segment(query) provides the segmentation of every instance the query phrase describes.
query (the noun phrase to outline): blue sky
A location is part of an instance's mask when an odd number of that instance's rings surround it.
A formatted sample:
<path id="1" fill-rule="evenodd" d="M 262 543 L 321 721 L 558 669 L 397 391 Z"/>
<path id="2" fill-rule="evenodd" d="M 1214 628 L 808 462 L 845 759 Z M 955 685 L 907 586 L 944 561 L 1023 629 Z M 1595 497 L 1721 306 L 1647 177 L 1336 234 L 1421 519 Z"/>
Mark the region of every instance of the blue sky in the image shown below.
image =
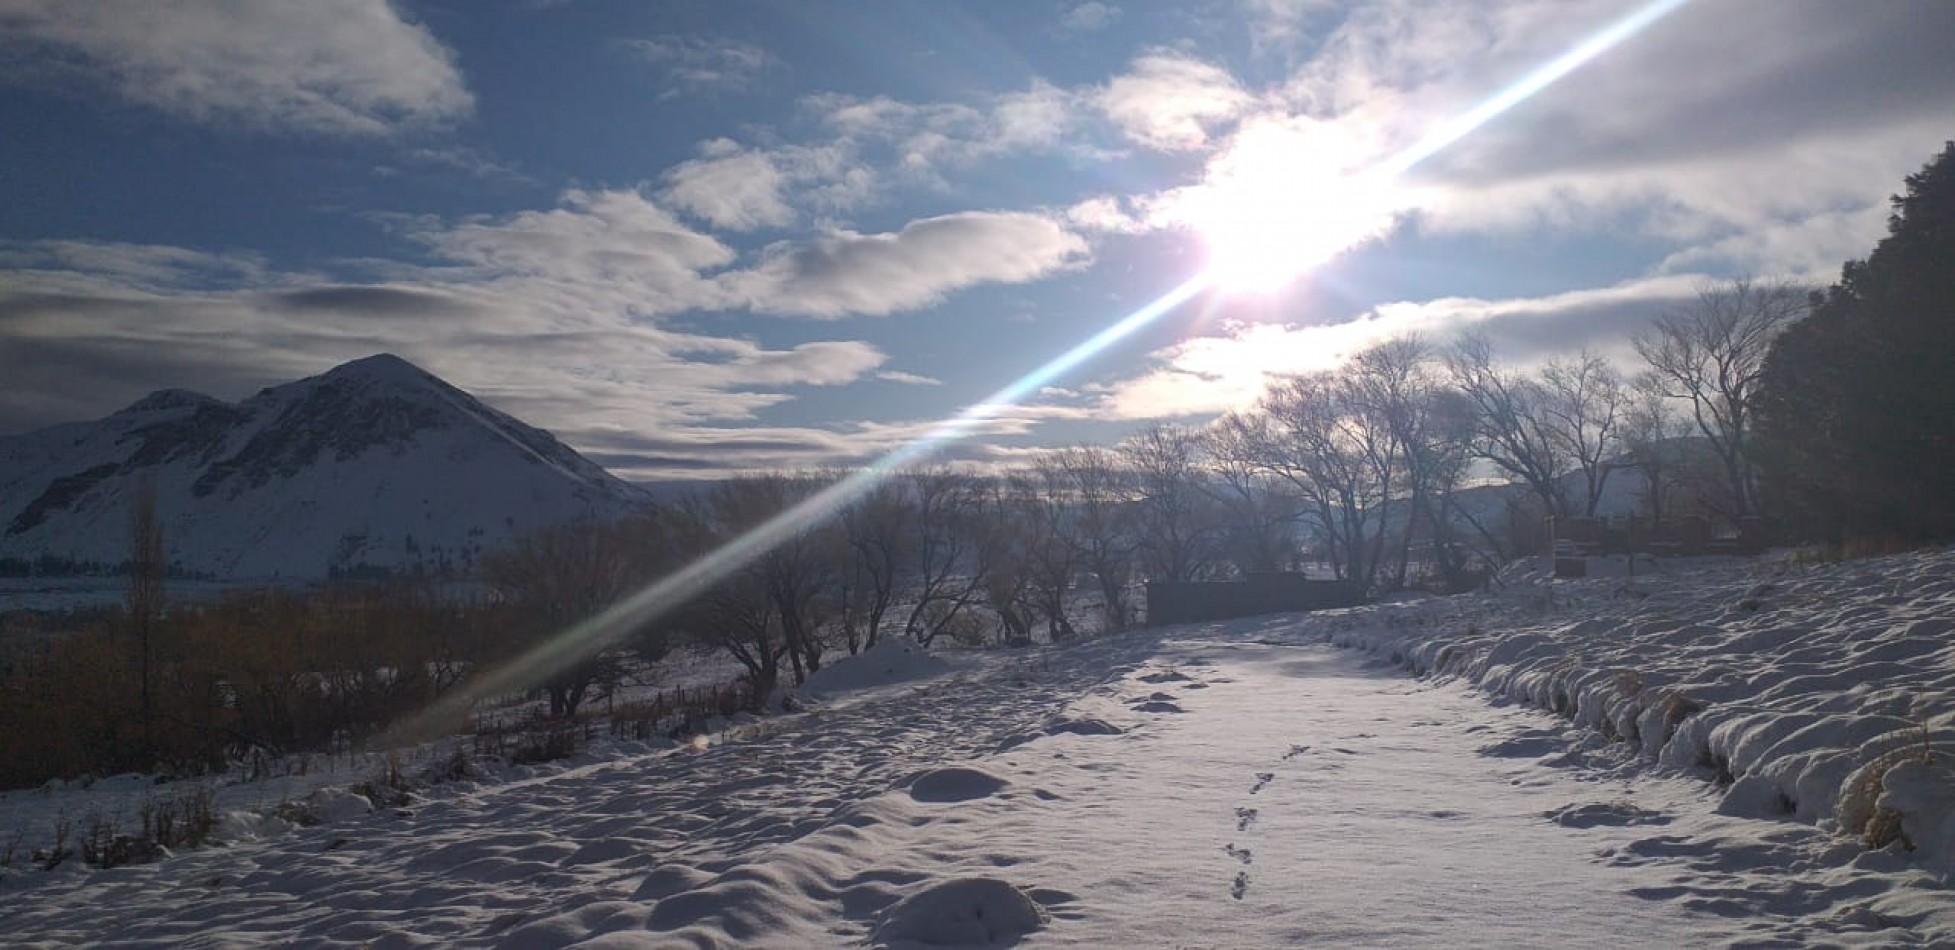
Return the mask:
<path id="1" fill-rule="evenodd" d="M 1824 281 L 1882 234 L 1888 195 L 1955 133 L 1955 6 L 1939 0 L 1695 0 L 1398 178 L 1375 184 L 1361 174 L 1642 5 L 1614 0 L 1055 2 L 746 2 L 742 0 L 318 0 L 289 4 L 183 0 L 0 0 L 0 433 L 101 416 L 159 387 L 186 387 L 231 399 L 377 351 L 394 351 L 563 439 L 628 478 L 697 477 L 750 468 L 854 464 L 884 452 L 1197 273 L 1233 262 L 1279 263 L 1293 279 L 1270 290 L 1206 293 L 986 424 L 962 455 L 1003 461 L 1042 445 L 1110 440 L 1155 418 L 1195 421 L 1251 401 L 1268 374 L 1320 367 L 1385 334 L 1483 328 L 1517 362 L 1588 346 L 1619 354 L 1640 324 L 1716 278 L 1747 273 Z"/>

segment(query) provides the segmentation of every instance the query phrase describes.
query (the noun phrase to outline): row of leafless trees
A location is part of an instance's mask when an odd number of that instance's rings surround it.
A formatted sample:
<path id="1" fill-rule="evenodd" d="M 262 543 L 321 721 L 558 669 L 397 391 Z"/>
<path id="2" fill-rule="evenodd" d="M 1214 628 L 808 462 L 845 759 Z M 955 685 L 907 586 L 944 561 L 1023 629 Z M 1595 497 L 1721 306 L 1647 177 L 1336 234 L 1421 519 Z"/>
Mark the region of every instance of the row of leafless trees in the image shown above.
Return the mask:
<path id="1" fill-rule="evenodd" d="M 1252 408 L 1197 429 L 1157 424 L 1112 447 L 1082 446 L 1047 451 L 1002 472 L 932 465 L 890 474 L 827 518 L 809 521 L 640 635 L 652 654 L 679 640 L 713 643 L 738 660 L 761 695 L 786 676 L 802 683 L 833 650 L 857 652 L 887 635 L 1020 644 L 1126 627 L 1138 613 L 1132 592 L 1138 581 L 1224 578 L 1293 566 L 1303 556 L 1373 590 L 1398 589 L 1423 578 L 1460 590 L 1513 550 L 1504 536 L 1506 505 L 1469 502 L 1469 488 L 1509 481 L 1538 516 L 1595 517 L 1613 478 L 1634 478 L 1644 516 L 1657 521 L 1688 510 L 1734 521 L 1756 514 L 1757 492 L 1746 454 L 1751 390 L 1772 336 L 1802 311 L 1803 295 L 1794 287 L 1741 281 L 1705 290 L 1696 303 L 1662 317 L 1634 342 L 1648 368 L 1632 377 L 1587 351 L 1525 370 L 1501 363 L 1485 337 L 1469 335 L 1443 346 L 1408 337 L 1375 344 L 1338 368 L 1279 379 Z M 549 529 L 490 559 L 484 572 L 505 605 L 540 630 L 564 629 L 646 582 L 729 545 L 844 476 L 840 472 L 744 476 L 622 524 L 581 524 Z M 552 680 L 548 687 L 555 712 L 572 713 L 606 669 L 594 660 Z"/>
<path id="2" fill-rule="evenodd" d="M 1118 631 L 1134 619 L 1133 586 L 1141 576 L 1189 579 L 1232 570 L 1196 432 L 1160 426 L 1115 448 L 1077 447 L 1048 452 L 1020 469 L 996 475 L 942 464 L 911 468 L 881 479 L 826 518 L 810 519 L 634 636 L 639 652 L 654 655 L 676 643 L 711 643 L 738 660 L 761 696 L 786 676 L 803 683 L 833 651 L 858 652 L 893 634 L 927 645 L 941 638 L 1012 644 L 1068 639 L 1089 629 Z M 502 604 L 540 630 L 563 629 L 660 576 L 738 543 L 757 527 L 830 486 L 841 472 L 743 476 L 623 522 L 571 524 L 542 530 L 488 559 L 483 572 Z M 555 710 L 569 713 L 604 675 L 608 660 L 595 657 L 546 683 Z M 1285 515 L 1274 529 L 1291 531 Z"/>

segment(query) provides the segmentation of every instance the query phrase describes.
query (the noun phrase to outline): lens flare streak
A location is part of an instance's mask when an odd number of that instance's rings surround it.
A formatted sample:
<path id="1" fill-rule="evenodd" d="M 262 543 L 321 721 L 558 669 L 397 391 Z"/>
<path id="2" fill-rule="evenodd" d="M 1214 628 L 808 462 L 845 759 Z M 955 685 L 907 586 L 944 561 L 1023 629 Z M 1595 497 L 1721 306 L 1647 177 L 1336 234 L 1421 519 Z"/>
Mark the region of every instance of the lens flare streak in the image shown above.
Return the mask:
<path id="1" fill-rule="evenodd" d="M 1204 271 L 1026 374 L 917 439 L 890 452 L 872 464 L 841 479 L 749 531 L 507 663 L 469 679 L 420 714 L 394 728 L 382 743 L 423 741 L 442 735 L 465 721 L 479 700 L 533 686 L 622 639 L 630 631 L 676 608 L 796 534 L 813 527 L 907 464 L 923 459 L 943 445 L 959 439 L 1123 338 L 1127 337 L 1215 285 L 1215 275 Z M 1690 0 L 1655 0 L 1626 16 L 1364 173 L 1378 182 L 1396 178 L 1686 4 Z"/>

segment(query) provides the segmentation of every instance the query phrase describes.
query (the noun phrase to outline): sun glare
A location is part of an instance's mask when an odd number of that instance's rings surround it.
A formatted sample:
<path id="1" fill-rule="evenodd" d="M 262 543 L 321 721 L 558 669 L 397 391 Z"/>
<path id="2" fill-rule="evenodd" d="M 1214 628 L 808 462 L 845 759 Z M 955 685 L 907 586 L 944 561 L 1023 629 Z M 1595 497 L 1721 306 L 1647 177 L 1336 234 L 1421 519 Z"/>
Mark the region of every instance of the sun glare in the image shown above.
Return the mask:
<path id="1" fill-rule="evenodd" d="M 1386 180 L 1374 172 L 1362 171 L 1351 153 L 1323 130 L 1299 130 L 1285 125 L 1246 129 L 1210 168 L 1207 181 L 1188 193 L 1183 213 L 1208 247 L 1208 272 L 1215 287 L 1231 292 L 1273 292 L 1335 255 L 1385 231 L 1392 222 L 1392 205 Z"/>

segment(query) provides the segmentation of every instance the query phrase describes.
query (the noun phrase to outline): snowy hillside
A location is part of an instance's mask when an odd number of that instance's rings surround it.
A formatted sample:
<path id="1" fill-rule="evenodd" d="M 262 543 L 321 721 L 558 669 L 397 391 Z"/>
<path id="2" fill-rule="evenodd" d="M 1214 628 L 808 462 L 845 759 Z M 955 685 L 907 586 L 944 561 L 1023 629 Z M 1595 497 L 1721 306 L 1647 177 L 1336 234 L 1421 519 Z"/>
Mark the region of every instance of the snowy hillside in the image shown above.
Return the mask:
<path id="1" fill-rule="evenodd" d="M 1946 637 L 1955 609 L 1955 550 L 1819 567 L 1739 560 L 1641 565 L 1637 576 L 1554 582 L 1523 564 L 1492 594 L 1157 629 L 1054 647 L 928 657 L 896 648 L 831 666 L 801 712 L 721 724 L 709 739 L 683 745 L 615 741 L 543 767 L 482 763 L 482 776 L 423 785 L 406 805 L 379 808 L 308 776 L 218 788 L 221 808 L 266 810 L 307 795 L 327 823 L 306 829 L 237 813 L 224 826 L 230 843 L 128 868 L 6 871 L 0 926 L 24 945 L 359 945 L 746 947 L 1400 947 L 1955 947 L 1950 778 L 1955 752 L 1955 657 Z M 112 779 L 86 791 L 59 787 L 0 795 L 0 835 L 19 827 L 21 852 L 44 845 L 55 818 L 134 804 L 144 784 Z M 423 775 L 451 753 L 430 746 L 408 764 Z"/>
<path id="2" fill-rule="evenodd" d="M 567 448 L 547 433 L 525 425 L 395 356 L 380 355 L 341 365 L 326 374 L 267 389 L 236 405 L 182 390 L 159 391 L 98 422 L 69 424 L 0 440 L 0 557 L 31 559 L 43 555 L 111 565 L 126 558 L 132 503 L 144 479 L 154 484 L 169 558 L 177 568 L 224 578 L 319 578 L 334 569 L 460 566 L 526 529 L 576 518 L 616 516 L 639 502 L 643 494 Z"/>

